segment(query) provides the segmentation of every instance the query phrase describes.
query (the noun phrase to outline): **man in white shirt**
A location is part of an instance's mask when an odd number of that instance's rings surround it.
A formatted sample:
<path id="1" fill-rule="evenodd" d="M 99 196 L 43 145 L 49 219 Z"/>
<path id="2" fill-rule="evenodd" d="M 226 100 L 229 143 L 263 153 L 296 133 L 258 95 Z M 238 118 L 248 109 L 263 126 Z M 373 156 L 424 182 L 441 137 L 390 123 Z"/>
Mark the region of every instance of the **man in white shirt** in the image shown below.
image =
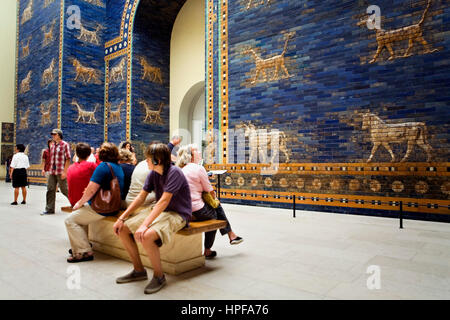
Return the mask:
<path id="1" fill-rule="evenodd" d="M 128 193 L 126 197 L 126 202 L 127 206 L 132 203 L 137 196 L 141 192 L 144 185 L 147 177 L 151 172 L 148 167 L 147 161 L 143 160 L 136 165 L 132 174 L 130 187 Z M 155 201 L 156 197 L 154 192 L 151 192 L 147 197 L 142 207 L 146 207 Z"/>

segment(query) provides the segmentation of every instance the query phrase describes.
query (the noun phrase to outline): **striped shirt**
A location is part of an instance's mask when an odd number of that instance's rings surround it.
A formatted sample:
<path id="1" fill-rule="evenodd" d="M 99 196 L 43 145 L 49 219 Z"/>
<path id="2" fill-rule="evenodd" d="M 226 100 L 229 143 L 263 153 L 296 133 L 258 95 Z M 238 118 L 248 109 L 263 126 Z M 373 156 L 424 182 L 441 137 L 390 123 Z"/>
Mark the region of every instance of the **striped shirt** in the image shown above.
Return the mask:
<path id="1" fill-rule="evenodd" d="M 59 143 L 52 146 L 50 150 L 50 174 L 55 175 L 62 174 L 64 171 L 65 163 L 68 159 L 69 162 L 71 158 L 70 147 L 70 146 L 67 142 L 63 141 L 60 141 Z"/>

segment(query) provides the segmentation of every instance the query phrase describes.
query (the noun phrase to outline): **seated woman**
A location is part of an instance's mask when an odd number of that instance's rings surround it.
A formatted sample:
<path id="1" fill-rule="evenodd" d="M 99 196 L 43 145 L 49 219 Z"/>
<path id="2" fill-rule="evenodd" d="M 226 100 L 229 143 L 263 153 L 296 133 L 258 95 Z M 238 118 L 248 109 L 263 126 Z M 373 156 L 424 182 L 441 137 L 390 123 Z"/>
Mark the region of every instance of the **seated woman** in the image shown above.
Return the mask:
<path id="1" fill-rule="evenodd" d="M 119 237 L 132 261 L 134 269 L 130 273 L 116 279 L 117 284 L 143 280 L 147 280 L 147 274 L 140 257 L 136 241 L 141 243 L 147 254 L 153 269 L 153 277 L 143 292 L 149 294 L 158 291 L 167 283 L 161 265 L 159 247 L 169 242 L 174 234 L 187 225 L 191 217 L 191 203 L 189 186 L 184 175 L 180 169 L 171 164 L 171 154 L 166 144 L 157 143 L 149 145 L 145 153 L 150 172 L 141 191 L 137 197 L 128 207 L 113 226 L 115 234 Z M 155 192 L 157 203 L 144 210 L 130 217 L 137 209 L 141 207 L 148 195 L 151 191 Z"/>
<path id="2" fill-rule="evenodd" d="M 100 214 L 94 211 L 90 206 L 91 200 L 100 188 L 107 190 L 110 188 L 110 183 L 113 178 L 108 163 L 112 167 L 114 174 L 117 178 L 120 186 L 121 196 L 123 195 L 124 179 L 124 174 L 122 169 L 118 162 L 119 152 L 117 147 L 112 143 L 105 142 L 101 146 L 99 152 L 99 158 L 102 162 L 96 168 L 81 198 L 73 207 L 73 211 L 65 221 L 66 226 L 71 246 L 71 255 L 67 260 L 69 263 L 93 260 L 93 253 L 88 239 L 87 228 L 89 224 L 102 219 L 108 216 L 113 216 L 117 214 L 117 211 L 108 213 Z M 88 201 L 88 205 L 84 204 Z"/>
<path id="3" fill-rule="evenodd" d="M 191 144 L 180 148 L 178 154 L 177 166 L 181 167 L 183 172 L 185 175 L 190 187 L 192 203 L 192 214 L 198 221 L 213 219 L 223 220 L 227 221 L 226 227 L 220 230 L 222 235 L 228 234 L 230 242 L 233 245 L 241 243 L 243 239 L 235 234 L 232 230 L 223 209 L 220 204 L 215 210 L 203 201 L 202 192 L 209 192 L 215 199 L 215 193 L 209 181 L 205 168 L 196 163 L 202 159 L 197 149 L 196 145 Z M 216 251 L 211 251 L 215 238 L 216 230 L 208 232 L 206 232 L 204 242 L 205 250 L 204 254 L 207 259 L 213 258 L 217 255 Z"/>
<path id="4" fill-rule="evenodd" d="M 134 158 L 133 154 L 128 150 L 126 149 L 120 149 L 119 152 L 119 164 L 122 168 L 124 173 L 124 193 L 122 196 L 122 200 L 125 200 L 130 188 L 131 180 L 132 175 L 135 168 L 135 165 L 133 164 Z M 123 206 L 124 209 L 126 209 L 126 206 Z"/>
<path id="5" fill-rule="evenodd" d="M 78 143 L 75 150 L 78 161 L 69 166 L 67 173 L 68 195 L 69 201 L 72 207 L 80 200 L 86 187 L 87 187 L 94 172 L 98 164 L 91 162 L 87 161 L 91 154 L 91 148 L 89 144 L 85 143 Z"/>
<path id="6" fill-rule="evenodd" d="M 123 141 L 119 146 L 120 151 L 122 149 L 123 149 L 127 150 L 131 152 L 133 157 L 132 164 L 135 165 L 137 164 L 137 160 L 134 148 L 129 141 Z"/>

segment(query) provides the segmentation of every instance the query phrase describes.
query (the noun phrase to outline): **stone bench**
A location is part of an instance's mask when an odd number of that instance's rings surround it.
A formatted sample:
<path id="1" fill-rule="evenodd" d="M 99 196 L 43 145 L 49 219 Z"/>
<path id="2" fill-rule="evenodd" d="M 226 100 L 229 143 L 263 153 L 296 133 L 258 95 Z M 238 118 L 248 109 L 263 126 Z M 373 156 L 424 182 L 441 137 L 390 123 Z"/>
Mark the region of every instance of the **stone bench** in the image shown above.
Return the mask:
<path id="1" fill-rule="evenodd" d="M 163 245 L 160 249 L 161 264 L 164 272 L 169 274 L 176 275 L 201 267 L 205 265 L 205 258 L 202 252 L 203 243 L 202 238 L 202 233 L 223 228 L 226 226 L 226 221 L 220 220 L 208 220 L 204 221 L 191 221 L 189 228 L 185 228 L 176 233 L 172 238 L 171 242 Z M 130 259 L 120 240 L 113 232 L 113 226 L 118 216 L 113 217 L 107 217 L 89 225 L 89 239 L 93 246 L 94 251 L 100 252 L 129 261 Z M 147 268 L 152 266 L 141 244 L 137 243 L 142 262 Z"/>

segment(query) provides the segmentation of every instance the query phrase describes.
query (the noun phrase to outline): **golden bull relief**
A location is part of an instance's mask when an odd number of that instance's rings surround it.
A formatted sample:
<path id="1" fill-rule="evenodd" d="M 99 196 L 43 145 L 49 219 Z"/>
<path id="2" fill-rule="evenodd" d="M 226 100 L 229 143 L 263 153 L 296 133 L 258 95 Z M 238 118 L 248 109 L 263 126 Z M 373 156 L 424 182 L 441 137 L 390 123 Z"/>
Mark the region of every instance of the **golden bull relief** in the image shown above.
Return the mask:
<path id="1" fill-rule="evenodd" d="M 51 111 L 53 108 L 55 101 L 56 100 L 52 100 L 46 104 L 42 103 L 41 104 L 39 107 L 39 108 L 41 112 L 41 119 L 40 126 L 44 126 L 52 123 L 51 116 Z"/>
<path id="2" fill-rule="evenodd" d="M 120 61 L 117 66 L 111 68 L 110 73 L 109 79 L 109 83 L 122 81 L 126 80 L 124 78 L 124 70 L 126 63 L 126 59 L 124 56 Z"/>
<path id="3" fill-rule="evenodd" d="M 143 74 L 141 78 L 142 80 L 146 79 L 149 81 L 158 83 L 162 84 L 163 83 L 161 69 L 157 67 L 151 66 L 144 57 L 140 56 L 141 57 L 138 57 L 140 63 L 142 67 L 142 72 Z"/>
<path id="4" fill-rule="evenodd" d="M 27 6 L 24 10 L 22 14 L 21 24 L 23 24 L 31 19 L 33 14 L 32 8 L 33 4 L 33 0 L 30 0 Z"/>
<path id="5" fill-rule="evenodd" d="M 54 19 L 51 25 L 47 31 L 46 26 L 42 26 L 41 30 L 43 31 L 44 37 L 42 45 L 44 47 L 51 43 L 53 40 L 54 42 L 53 30 L 56 23 L 56 19 Z"/>
<path id="6" fill-rule="evenodd" d="M 427 141 L 427 128 L 425 122 L 411 122 L 392 124 L 388 124 L 374 114 L 370 113 L 363 114 L 362 129 L 370 131 L 370 138 L 373 145 L 372 150 L 367 162 L 371 162 L 376 152 L 381 145 L 388 151 L 391 156 L 391 162 L 395 162 L 396 160 L 395 156 L 390 146 L 391 143 L 407 143 L 407 151 L 403 158 L 400 162 L 404 162 L 407 160 L 411 153 L 415 144 L 422 148 L 427 153 L 427 162 L 430 162 L 432 158 L 432 148 Z"/>
<path id="7" fill-rule="evenodd" d="M 49 84 L 54 81 L 54 74 L 55 62 L 55 58 L 53 58 L 51 62 L 49 67 L 43 71 L 41 84 L 43 87 Z"/>
<path id="8" fill-rule="evenodd" d="M 28 109 L 24 112 L 24 114 L 22 110 L 19 111 L 19 129 L 27 129 L 28 127 L 28 120 L 30 112 L 30 109 Z"/>
<path id="9" fill-rule="evenodd" d="M 19 90 L 19 93 L 23 93 L 21 94 L 28 92 L 30 89 L 31 78 L 32 70 L 30 70 L 27 75 L 21 82 Z"/>
<path id="10" fill-rule="evenodd" d="M 268 73 L 272 71 L 273 73 L 270 81 L 274 81 L 279 80 L 283 78 L 289 78 L 290 75 L 285 65 L 285 55 L 287 50 L 287 46 L 290 39 L 292 39 L 295 33 L 294 32 L 290 32 L 285 34 L 285 42 L 283 50 L 281 54 L 268 58 L 263 59 L 260 55 L 258 55 L 254 49 L 250 48 L 244 50 L 243 54 L 247 55 L 251 55 L 254 59 L 255 67 L 255 74 L 251 82 L 252 84 L 256 83 L 260 75 L 264 76 L 263 77 L 263 82 L 269 82 Z M 281 72 L 285 75 L 279 73 Z"/>
<path id="11" fill-rule="evenodd" d="M 30 46 L 31 36 L 27 38 L 27 43 L 26 45 L 22 45 L 22 58 L 24 58 L 28 56 L 30 52 Z"/>
<path id="12" fill-rule="evenodd" d="M 368 62 L 373 64 L 385 47 L 389 52 L 390 56 L 387 60 L 394 60 L 396 57 L 392 46 L 393 44 L 401 41 L 408 40 L 408 46 L 404 54 L 400 57 L 404 58 L 412 56 L 411 51 L 415 42 L 421 43 L 425 49 L 425 53 L 432 53 L 438 51 L 437 49 L 432 49 L 423 36 L 423 26 L 427 14 L 431 5 L 432 1 L 428 0 L 427 5 L 422 15 L 421 20 L 417 23 L 412 25 L 389 31 L 381 29 L 375 28 L 376 36 L 378 47 L 373 59 Z M 375 17 L 370 20 L 368 18 L 363 20 L 358 23 L 359 26 L 366 25 L 368 20 L 373 25 L 375 25 Z"/>

